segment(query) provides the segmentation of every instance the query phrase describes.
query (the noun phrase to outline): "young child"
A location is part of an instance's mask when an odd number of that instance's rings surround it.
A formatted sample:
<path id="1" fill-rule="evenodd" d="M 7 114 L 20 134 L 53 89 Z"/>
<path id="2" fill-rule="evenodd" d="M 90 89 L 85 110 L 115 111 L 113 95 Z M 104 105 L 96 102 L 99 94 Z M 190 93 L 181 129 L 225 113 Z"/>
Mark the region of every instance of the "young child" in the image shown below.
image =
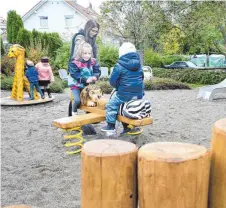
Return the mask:
<path id="1" fill-rule="evenodd" d="M 119 108 L 120 105 L 125 102 L 136 99 L 142 99 L 144 92 L 144 88 L 143 77 L 144 79 L 143 71 L 141 65 L 139 56 L 134 45 L 129 42 L 125 42 L 119 49 L 119 59 L 117 64 L 115 65 L 110 78 L 110 85 L 117 89 L 115 93 L 114 93 L 106 106 L 106 116 L 107 126 L 106 126 L 100 130 L 111 133 L 115 133 L 115 127 L 116 119 Z M 128 125 L 123 124 L 124 130 L 125 131 Z"/>
<path id="2" fill-rule="evenodd" d="M 74 59 L 69 64 L 69 73 L 68 84 L 72 91 L 72 93 L 74 100 L 72 107 L 72 115 L 77 115 L 77 108 L 79 107 L 80 103 L 80 93 L 83 88 L 90 83 L 95 83 L 96 80 L 99 79 L 101 73 L 99 69 L 99 66 L 94 58 L 92 58 L 92 46 L 88 43 L 82 40 L 78 48 L 77 53 Z"/>
<path id="3" fill-rule="evenodd" d="M 27 68 L 25 76 L 27 77 L 30 83 L 30 100 L 34 100 L 34 86 L 36 89 L 40 94 L 42 99 L 46 98 L 45 97 L 40 88 L 38 81 L 38 73 L 36 68 L 35 67 L 33 62 L 29 60 L 27 60 L 26 63 L 26 68 Z"/>
<path id="4" fill-rule="evenodd" d="M 52 98 L 51 91 L 50 93 L 50 88 L 49 84 L 52 82 L 54 82 L 54 78 L 53 74 L 52 69 L 49 63 L 49 58 L 47 57 L 42 57 L 40 61 L 36 66 L 38 73 L 39 80 L 39 84 L 44 95 L 46 90 L 47 94 L 48 92 L 48 97 L 51 98 Z"/>

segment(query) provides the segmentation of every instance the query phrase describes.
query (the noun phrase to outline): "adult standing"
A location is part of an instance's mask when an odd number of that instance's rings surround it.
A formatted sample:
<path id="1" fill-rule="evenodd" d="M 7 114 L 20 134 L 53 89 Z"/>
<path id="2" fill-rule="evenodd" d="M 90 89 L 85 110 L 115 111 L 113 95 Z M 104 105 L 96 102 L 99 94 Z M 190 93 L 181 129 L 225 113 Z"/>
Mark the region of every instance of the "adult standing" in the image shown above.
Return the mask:
<path id="1" fill-rule="evenodd" d="M 78 47 L 81 41 L 84 41 L 88 43 L 92 46 L 93 56 L 93 58 L 97 59 L 97 55 L 98 53 L 97 51 L 96 38 L 99 32 L 100 27 L 98 23 L 94 20 L 88 20 L 84 28 L 85 29 L 80 29 L 79 32 L 74 35 L 72 39 L 72 43 L 70 57 L 68 65 L 69 69 L 70 69 L 70 64 L 73 59 L 74 59 L 77 53 Z"/>

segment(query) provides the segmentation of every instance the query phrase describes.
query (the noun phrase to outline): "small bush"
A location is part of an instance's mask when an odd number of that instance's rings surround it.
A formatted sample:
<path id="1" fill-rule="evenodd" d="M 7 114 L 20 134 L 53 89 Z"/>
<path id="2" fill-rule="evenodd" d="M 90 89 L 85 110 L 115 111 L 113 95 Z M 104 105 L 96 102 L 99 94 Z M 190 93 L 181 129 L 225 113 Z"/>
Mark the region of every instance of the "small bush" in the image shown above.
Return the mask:
<path id="1" fill-rule="evenodd" d="M 112 67 L 117 63 L 118 59 L 118 50 L 115 46 L 107 45 L 108 46 L 104 45 L 100 45 L 98 49 L 99 51 L 99 55 L 100 65 L 104 67 L 108 67 L 110 70 L 110 67 Z"/>
<path id="2" fill-rule="evenodd" d="M 16 61 L 17 60 L 13 58 L 9 58 L 6 54 L 5 56 L 2 56 L 1 61 L 1 73 L 7 75 L 5 76 L 10 76 L 14 70 L 15 65 Z"/>
<path id="3" fill-rule="evenodd" d="M 14 77 L 10 76 L 1 75 L 1 90 L 11 90 L 12 88 L 13 82 L 13 78 Z"/>
<path id="4" fill-rule="evenodd" d="M 168 65 L 176 61 L 186 61 L 190 58 L 188 56 L 180 55 L 171 55 L 165 56 L 155 52 L 151 49 L 146 49 L 144 53 L 144 65 L 148 65 L 154 67 L 160 67 L 164 65 Z"/>
<path id="5" fill-rule="evenodd" d="M 68 43 L 64 43 L 63 46 L 58 49 L 57 49 L 56 53 L 56 57 L 54 62 L 54 66 L 55 66 L 62 69 L 66 69 L 68 68 L 68 64 L 70 53 L 70 44 Z"/>
<path id="6" fill-rule="evenodd" d="M 50 84 L 50 88 L 51 92 L 56 93 L 61 93 L 65 90 L 64 89 L 61 82 L 56 81 Z"/>
<path id="7" fill-rule="evenodd" d="M 110 84 L 109 81 L 99 81 L 98 80 L 97 85 L 99 85 L 101 89 L 104 94 L 110 94 L 112 92 L 113 88 Z"/>
<path id="8" fill-rule="evenodd" d="M 150 81 L 145 81 L 145 90 L 166 90 L 183 89 L 191 89 L 188 85 L 178 81 L 172 80 L 174 79 L 161 78 L 157 78 L 155 79 L 154 79 Z"/>

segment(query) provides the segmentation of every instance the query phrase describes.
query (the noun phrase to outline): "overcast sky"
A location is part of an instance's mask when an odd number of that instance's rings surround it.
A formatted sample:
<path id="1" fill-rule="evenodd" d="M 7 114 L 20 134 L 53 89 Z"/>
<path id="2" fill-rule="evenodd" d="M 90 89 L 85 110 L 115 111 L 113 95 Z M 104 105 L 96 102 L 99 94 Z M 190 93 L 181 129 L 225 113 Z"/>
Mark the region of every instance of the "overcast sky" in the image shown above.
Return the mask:
<path id="1" fill-rule="evenodd" d="M 6 18 L 7 16 L 7 12 L 10 10 L 15 10 L 17 13 L 18 14 L 22 16 L 28 11 L 36 4 L 41 0 L 1 0 L 0 7 L 0 16 Z M 94 9 L 98 12 L 99 12 L 99 5 L 105 0 L 77 0 L 77 3 L 85 7 L 88 7 L 90 1 L 92 4 Z M 54 1 L 58 1 L 56 0 L 51 0 Z"/>

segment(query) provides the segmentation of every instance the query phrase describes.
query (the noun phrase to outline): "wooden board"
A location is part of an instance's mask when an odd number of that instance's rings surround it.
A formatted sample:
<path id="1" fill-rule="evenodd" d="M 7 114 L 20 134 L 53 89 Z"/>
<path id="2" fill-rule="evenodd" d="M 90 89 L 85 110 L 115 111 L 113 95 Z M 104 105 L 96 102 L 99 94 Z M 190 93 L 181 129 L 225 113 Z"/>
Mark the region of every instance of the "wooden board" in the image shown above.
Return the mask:
<path id="1" fill-rule="evenodd" d="M 134 126 L 141 126 L 148 125 L 153 123 L 153 121 L 152 117 L 146 118 L 140 120 L 136 119 L 137 120 L 133 119 L 130 119 L 123 116 L 118 115 L 117 118 L 118 121 L 133 125 Z M 80 109 L 86 111 L 86 112 L 97 113 L 97 114 L 106 116 L 106 111 L 104 110 L 98 109 L 97 107 L 93 107 L 81 106 Z"/>
<path id="2" fill-rule="evenodd" d="M 54 120 L 53 123 L 53 125 L 59 128 L 66 129 L 72 128 L 85 125 L 103 121 L 105 120 L 105 116 L 104 115 L 100 115 L 95 113 L 88 113 L 90 114 L 85 114 L 77 115 L 69 117 L 66 117 Z"/>

